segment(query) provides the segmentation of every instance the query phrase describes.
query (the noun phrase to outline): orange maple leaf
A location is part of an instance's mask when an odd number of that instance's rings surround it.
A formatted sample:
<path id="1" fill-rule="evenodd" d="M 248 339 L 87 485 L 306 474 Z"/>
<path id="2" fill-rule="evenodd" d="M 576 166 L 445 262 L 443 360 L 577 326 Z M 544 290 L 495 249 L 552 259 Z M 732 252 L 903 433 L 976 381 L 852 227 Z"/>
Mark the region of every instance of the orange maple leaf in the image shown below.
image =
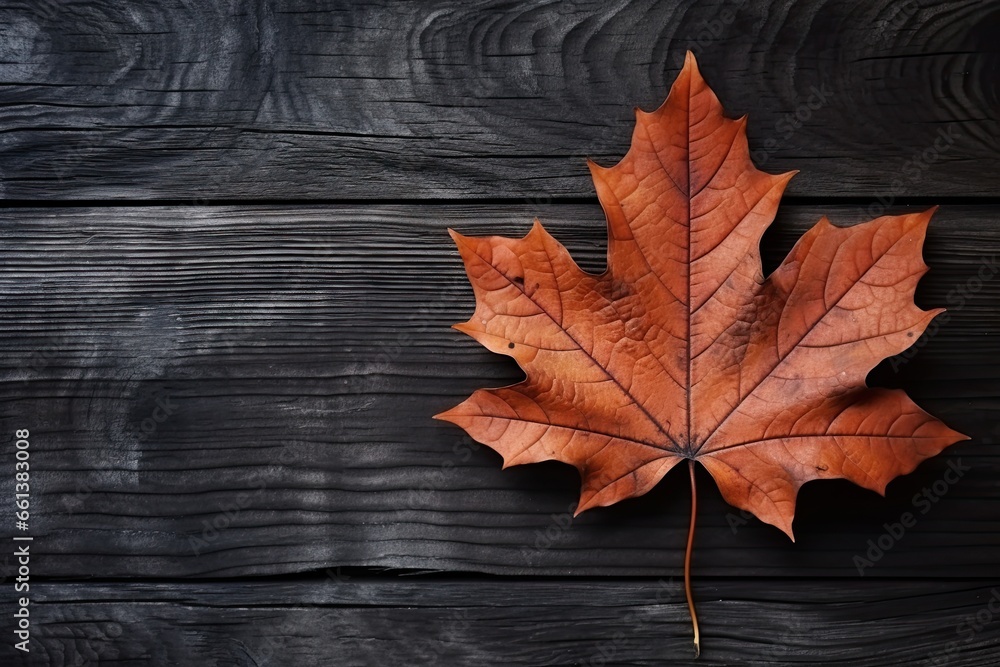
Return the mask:
<path id="1" fill-rule="evenodd" d="M 689 53 L 665 103 L 653 113 L 638 111 L 630 150 L 615 167 L 589 165 L 609 231 L 607 270 L 601 275 L 586 274 L 537 220 L 525 238 L 469 238 L 452 231 L 478 302 L 473 318 L 457 327 L 492 351 L 514 357 L 528 379 L 506 388 L 479 390 L 463 403 L 437 416 L 458 425 L 503 456 L 505 466 L 557 459 L 577 467 L 583 479 L 578 512 L 646 493 L 683 459 L 705 465 L 726 500 L 791 536 L 797 489 L 813 479 L 843 478 L 882 494 L 890 481 L 964 437 L 915 405 L 902 391 L 866 387 L 866 376 L 881 360 L 909 348 L 941 309 L 923 311 L 912 302 L 916 283 L 927 270 L 920 252 L 932 210 L 838 228 L 824 218 L 805 234 L 771 276 L 763 278 L 759 242 L 794 171 L 776 176 L 756 169 L 749 156 L 745 118 L 729 120 Z"/>

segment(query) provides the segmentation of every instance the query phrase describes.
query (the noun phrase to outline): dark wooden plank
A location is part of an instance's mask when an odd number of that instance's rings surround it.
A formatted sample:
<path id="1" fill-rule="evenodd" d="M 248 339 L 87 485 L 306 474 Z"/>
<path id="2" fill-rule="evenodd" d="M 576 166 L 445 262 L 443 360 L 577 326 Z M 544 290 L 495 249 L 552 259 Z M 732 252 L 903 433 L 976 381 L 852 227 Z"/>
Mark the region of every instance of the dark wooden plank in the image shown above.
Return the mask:
<path id="1" fill-rule="evenodd" d="M 1000 16 L 995 3 L 958 0 L 928 3 L 911 0 L 816 0 L 781 5 L 765 0 L 552 3 L 544 0 L 467 2 L 212 0 L 141 0 L 125 3 L 90 0 L 4 0 L 0 14 L 0 107 L 2 196 L 8 199 L 119 198 L 404 198 L 592 196 L 584 156 L 608 163 L 620 159 L 629 144 L 633 106 L 651 109 L 661 102 L 688 48 L 694 50 L 731 116 L 750 112 L 750 136 L 758 161 L 773 171 L 802 169 L 790 193 L 811 196 L 997 195 L 998 122 L 996 92 L 1000 56 L 994 43 Z"/>
<path id="2" fill-rule="evenodd" d="M 324 665 L 371 667 L 378 665 L 583 665 L 787 665 L 812 664 L 878 667 L 933 665 L 994 667 L 1000 659 L 1000 588 L 997 581 L 890 582 L 702 580 L 696 586 L 702 620 L 703 655 L 697 662 L 692 660 L 687 610 L 679 583 L 662 580 L 618 581 L 431 580 L 411 579 L 305 579 L 292 582 L 164 583 L 45 583 L 32 586 L 30 661 L 5 642 L 0 648 L 5 664 L 62 667 L 73 665 L 203 665 L 207 666 Z M 13 611 L 6 585 L 0 607 L 7 619 Z"/>
<path id="3" fill-rule="evenodd" d="M 600 269 L 604 248 L 603 214 L 592 206 L 256 207 L 7 210 L 0 213 L 0 371 L 0 433 L 32 430 L 37 568 L 45 575 L 149 577 L 288 573 L 336 565 L 383 566 L 510 573 L 659 575 L 679 572 L 687 522 L 687 480 L 675 474 L 649 496 L 568 519 L 579 487 L 575 470 L 556 463 L 500 470 L 500 457 L 429 416 L 461 400 L 477 387 L 503 385 L 520 377 L 514 365 L 447 327 L 471 314 L 474 300 L 444 227 L 475 234 L 522 234 L 536 212 L 587 268 Z M 1000 240 L 995 208 L 967 206 L 942 208 L 932 226 L 926 254 L 932 269 L 917 294 L 922 306 L 951 306 L 950 320 L 916 344 L 916 356 L 885 363 L 874 372 L 875 384 L 904 387 L 920 404 L 972 437 L 890 486 L 887 499 L 842 482 L 811 483 L 802 492 L 794 546 L 775 529 L 732 513 L 704 475 L 696 567 L 702 575 L 859 576 L 859 568 L 865 576 L 986 576 L 1000 563 L 1000 469 L 997 374 L 1000 280 L 978 280 L 979 269 L 994 267 Z M 820 211 L 788 205 L 764 240 L 771 267 Z M 905 511 L 917 515 L 918 524 L 897 538 L 886 531 Z M 834 222 L 856 222 L 863 212 L 844 206 L 828 209 Z M 970 469 L 951 485 L 945 475 L 959 461 Z M 11 492 L 12 476 L 0 474 L 0 497 Z M 938 485 L 934 502 L 913 497 Z"/>

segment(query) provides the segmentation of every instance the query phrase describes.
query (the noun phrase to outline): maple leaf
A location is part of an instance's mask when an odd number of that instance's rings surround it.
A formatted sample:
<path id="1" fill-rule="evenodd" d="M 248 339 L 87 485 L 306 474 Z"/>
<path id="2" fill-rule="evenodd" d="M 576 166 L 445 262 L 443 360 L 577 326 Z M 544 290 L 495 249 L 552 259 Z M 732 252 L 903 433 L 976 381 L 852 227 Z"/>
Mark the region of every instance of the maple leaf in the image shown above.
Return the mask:
<path id="1" fill-rule="evenodd" d="M 825 217 L 805 233 L 778 268 L 765 280 L 758 245 L 794 172 L 772 176 L 755 168 L 749 156 L 745 118 L 729 120 L 689 54 L 664 104 L 651 114 L 638 110 L 630 151 L 610 169 L 588 163 L 609 228 L 607 270 L 598 276 L 584 272 L 537 220 L 525 238 L 469 238 L 452 231 L 478 302 L 472 319 L 455 327 L 494 352 L 514 357 L 527 379 L 506 388 L 481 390 L 437 417 L 454 423 L 501 454 L 506 466 L 558 459 L 578 468 L 583 482 L 577 512 L 645 494 L 681 461 L 699 462 L 708 470 L 727 502 L 792 535 L 797 490 L 809 480 L 843 478 L 883 494 L 889 481 L 965 437 L 922 410 L 901 391 L 866 387 L 866 376 L 881 360 L 909 348 L 942 309 L 923 311 L 912 301 L 917 282 L 927 270 L 920 253 L 932 211 L 880 218 L 848 227 L 833 226 Z"/>

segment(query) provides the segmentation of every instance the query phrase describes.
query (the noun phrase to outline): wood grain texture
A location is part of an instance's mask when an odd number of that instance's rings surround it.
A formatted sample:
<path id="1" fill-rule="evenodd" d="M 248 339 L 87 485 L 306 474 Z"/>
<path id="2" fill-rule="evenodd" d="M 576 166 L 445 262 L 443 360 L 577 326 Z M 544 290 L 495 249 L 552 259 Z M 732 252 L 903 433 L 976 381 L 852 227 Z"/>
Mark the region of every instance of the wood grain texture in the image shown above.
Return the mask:
<path id="1" fill-rule="evenodd" d="M 300 198 L 353 199 L 592 196 L 584 156 L 609 164 L 619 159 L 629 144 L 633 105 L 649 110 L 662 102 L 687 50 L 692 49 L 731 116 L 750 113 L 750 141 L 759 165 L 770 171 L 803 170 L 789 193 L 800 196 L 997 196 L 999 55 L 994 46 L 1000 10 L 992 1 L 859 0 L 786 3 L 693 0 L 551 3 L 545 0 L 464 2 L 213 0 L 139 0 L 125 4 L 83 0 L 4 0 L 0 13 L 0 196 L 7 199 Z"/>
<path id="2" fill-rule="evenodd" d="M 594 197 L 584 157 L 613 164 L 628 148 L 635 105 L 648 110 L 661 103 L 689 48 L 732 117 L 747 113 L 754 160 L 767 172 L 801 169 L 789 191 L 804 206 L 786 206 L 765 239 L 765 261 L 772 269 L 821 210 L 849 224 L 901 203 L 985 203 L 943 208 L 932 223 L 918 305 L 950 308 L 911 353 L 880 365 L 869 384 L 904 388 L 922 406 L 973 438 L 890 485 L 885 499 L 841 481 L 807 485 L 800 496 L 795 546 L 776 530 L 728 508 L 703 472 L 695 567 L 705 665 L 983 666 L 1000 664 L 1000 621 L 997 617 L 1000 497 L 998 209 L 999 5 L 981 0 L 624 0 L 620 2 L 325 0 L 0 0 L 0 380 L 0 434 L 32 430 L 32 652 L 28 659 L 10 647 L 15 557 L 0 553 L 0 664 L 60 667 L 95 665 L 688 665 L 690 633 L 680 585 L 656 581 L 680 574 L 688 504 L 685 476 L 673 475 L 646 497 L 570 520 L 579 485 L 575 471 L 555 463 L 500 471 L 500 457 L 429 417 L 480 387 L 516 382 L 519 370 L 447 327 L 471 314 L 474 299 L 444 228 L 471 234 L 523 234 L 536 214 L 589 270 L 603 268 L 603 218 Z M 94 208 L 20 209 L 19 204 L 71 199 Z M 161 198 L 183 206 L 118 208 Z M 11 498 L 13 478 L 3 473 L 0 497 Z M 877 198 L 872 207 L 828 205 Z M 207 198 L 243 205 L 200 207 Z M 899 533 L 906 512 L 916 523 Z"/>
<path id="3" fill-rule="evenodd" d="M 61 667 L 81 664 L 239 666 L 277 665 L 359 667 L 374 665 L 524 665 L 632 666 L 689 665 L 798 665 L 806 663 L 866 667 L 908 667 L 930 665 L 993 667 L 1000 658 L 1000 590 L 994 581 L 810 582 L 701 580 L 696 589 L 703 615 L 703 655 L 693 662 L 683 594 L 677 582 L 632 579 L 617 581 L 464 581 L 383 577 L 372 579 L 298 579 L 291 582 L 127 583 L 41 584 L 35 589 L 33 654 L 26 661 L 8 645 L 0 646 L 4 664 Z M 5 616 L 11 611 L 7 595 L 0 604 Z"/>
<path id="4" fill-rule="evenodd" d="M 40 575 L 138 577 L 241 576 L 298 572 L 333 566 L 379 566 L 533 575 L 667 575 L 679 572 L 687 520 L 687 479 L 672 474 L 649 496 L 568 519 L 579 487 L 575 470 L 553 463 L 500 471 L 500 457 L 464 438 L 459 429 L 429 418 L 481 386 L 498 386 L 518 380 L 517 368 L 448 328 L 473 311 L 473 296 L 444 229 L 449 225 L 467 234 L 523 234 L 536 213 L 587 269 L 600 270 L 605 246 L 602 214 L 597 204 L 536 206 L 181 207 L 24 209 L 0 211 L 0 372 L 3 377 L 0 432 L 31 428 L 37 569 Z M 872 373 L 871 385 L 902 387 L 922 406 L 971 438 L 891 484 L 886 499 L 839 481 L 810 484 L 802 490 L 794 546 L 777 530 L 733 513 L 704 475 L 696 560 L 701 576 L 971 577 L 994 576 L 999 558 L 1000 472 L 997 369 L 1000 281 L 994 279 L 1000 234 L 992 207 L 944 207 L 932 222 L 925 255 L 932 270 L 918 289 L 918 305 L 951 307 L 948 321 L 930 329 L 912 357 L 887 361 Z M 766 266 L 774 267 L 820 210 L 787 205 L 764 241 Z M 835 223 L 852 223 L 865 217 L 854 207 L 823 207 Z M 890 530 L 907 511 L 917 522 L 897 539 Z M 10 476 L 0 476 L 0 495 L 12 493 Z"/>

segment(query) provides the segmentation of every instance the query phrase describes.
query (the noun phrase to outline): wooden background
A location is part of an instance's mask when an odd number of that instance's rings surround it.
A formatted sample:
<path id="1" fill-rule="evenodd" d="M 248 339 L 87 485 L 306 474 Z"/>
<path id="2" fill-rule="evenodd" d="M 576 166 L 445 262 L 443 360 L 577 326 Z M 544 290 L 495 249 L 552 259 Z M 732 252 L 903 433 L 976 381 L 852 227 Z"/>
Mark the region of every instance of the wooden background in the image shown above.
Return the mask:
<path id="1" fill-rule="evenodd" d="M 588 269 L 602 267 L 606 233 L 584 158 L 611 165 L 627 151 L 634 105 L 649 110 L 661 103 L 689 48 L 732 117 L 747 113 L 756 162 L 770 172 L 799 169 L 763 249 L 770 268 L 823 212 L 839 224 L 939 204 L 925 250 L 931 271 L 918 289 L 918 304 L 951 309 L 912 351 L 873 370 L 871 385 L 902 387 L 921 405 L 971 438 L 890 485 L 886 499 L 840 481 L 805 486 L 796 519 L 797 542 L 727 506 L 702 473 L 694 588 L 703 622 L 703 664 L 997 665 L 1000 656 L 1000 566 L 1000 361 L 1000 162 L 1000 3 L 993 0 L 462 2 L 215 0 L 1 0 L 0 5 L 0 400 L 0 499 L 13 497 L 13 431 L 32 430 L 32 653 L 12 650 L 13 556 L 3 556 L 0 663 L 40 665 L 687 665 L 691 636 L 680 581 L 688 507 L 686 471 L 676 472 L 648 496 L 569 519 L 579 486 L 575 471 L 555 463 L 500 470 L 500 457 L 430 416 L 480 388 L 518 380 L 518 368 L 447 327 L 471 313 L 474 299 L 445 228 L 519 236 L 537 215 Z M 909 510 L 918 522 L 898 538 L 885 528 Z M 955 484 L 944 480 L 950 464 L 965 471 Z M 1 524 L 9 545 L 12 507 Z"/>

